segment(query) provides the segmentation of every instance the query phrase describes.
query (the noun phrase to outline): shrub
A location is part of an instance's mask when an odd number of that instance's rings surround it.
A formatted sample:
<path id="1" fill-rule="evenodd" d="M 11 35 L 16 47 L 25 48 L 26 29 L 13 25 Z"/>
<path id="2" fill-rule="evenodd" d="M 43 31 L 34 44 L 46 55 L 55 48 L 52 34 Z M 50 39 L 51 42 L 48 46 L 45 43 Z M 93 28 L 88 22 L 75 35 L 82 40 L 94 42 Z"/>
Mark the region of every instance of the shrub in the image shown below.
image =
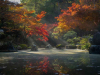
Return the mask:
<path id="1" fill-rule="evenodd" d="M 85 49 L 89 50 L 90 44 L 91 43 L 87 43 L 87 44 L 81 46 L 81 49 L 85 50 L 83 49 Z"/>
<path id="2" fill-rule="evenodd" d="M 80 37 L 75 37 L 74 36 L 73 41 L 75 45 L 79 44 L 79 43 L 81 39 Z"/>
<path id="3" fill-rule="evenodd" d="M 27 49 L 29 47 L 25 44 L 20 44 L 19 47 L 20 45 L 22 49 Z"/>
<path id="4" fill-rule="evenodd" d="M 66 45 L 66 48 L 69 49 L 76 49 L 78 47 L 74 45 Z"/>
<path id="5" fill-rule="evenodd" d="M 73 39 L 69 39 L 66 41 L 70 44 L 72 44 L 74 42 Z"/>
<path id="6" fill-rule="evenodd" d="M 91 44 L 90 45 L 89 40 L 90 36 L 86 36 L 88 37 L 82 38 L 82 40 L 80 42 L 81 46 L 82 44 L 81 49 L 87 49 L 88 50 Z"/>
<path id="7" fill-rule="evenodd" d="M 67 41 L 69 44 L 70 45 L 75 45 L 79 44 L 81 38 L 79 37 L 75 37 L 72 39 L 67 39 Z"/>
<path id="8" fill-rule="evenodd" d="M 72 38 L 77 37 L 77 33 L 74 31 L 69 31 L 65 34 L 64 33 L 63 39 L 64 37 L 64 40 L 70 39 L 74 39 Z"/>
<path id="9" fill-rule="evenodd" d="M 60 49 L 65 47 L 65 46 L 61 44 L 57 44 L 59 45 L 56 45 L 56 48 Z"/>
<path id="10" fill-rule="evenodd" d="M 29 46 L 28 49 L 31 49 L 33 47 Z"/>

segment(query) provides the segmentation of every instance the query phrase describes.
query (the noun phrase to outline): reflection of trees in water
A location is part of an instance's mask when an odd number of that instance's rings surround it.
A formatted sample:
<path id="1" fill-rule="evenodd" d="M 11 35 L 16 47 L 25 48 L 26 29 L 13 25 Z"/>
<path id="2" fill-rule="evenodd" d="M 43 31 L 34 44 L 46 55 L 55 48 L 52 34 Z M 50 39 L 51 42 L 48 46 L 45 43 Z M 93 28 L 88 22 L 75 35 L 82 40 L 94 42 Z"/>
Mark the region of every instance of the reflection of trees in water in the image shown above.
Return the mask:
<path id="1" fill-rule="evenodd" d="M 80 64 L 84 64 L 85 65 L 90 64 L 90 62 L 89 53 L 88 55 L 82 54 L 80 58 L 77 60 L 80 60 Z"/>
<path id="2" fill-rule="evenodd" d="M 48 57 L 43 57 L 45 58 L 40 59 L 40 61 L 37 61 L 34 63 L 27 62 L 27 65 L 25 67 L 24 73 L 28 75 L 51 75 L 49 74 L 54 75 L 56 74 L 54 73 L 58 73 L 60 75 L 60 73 L 67 74 L 67 73 L 71 73 L 72 74 L 71 72 L 76 72 L 75 69 L 76 71 L 77 67 L 81 65 L 82 68 L 82 65 L 85 66 L 89 64 L 90 64 L 90 60 L 88 55 L 82 54 L 79 56 L 74 56 L 76 57 L 72 56 L 68 56 L 66 59 L 64 56 L 64 59 L 62 58 L 55 59 L 50 61 L 49 62 Z"/>
<path id="3" fill-rule="evenodd" d="M 25 75 L 27 74 L 28 75 L 54 75 L 55 71 L 54 69 L 53 71 L 52 65 L 49 64 L 48 57 L 44 57 L 43 60 L 39 61 L 40 62 L 36 61 L 36 63 L 31 63 L 27 62 L 27 65 L 25 67 L 25 72 L 24 70 Z"/>
<path id="4" fill-rule="evenodd" d="M 67 74 L 65 73 L 73 72 L 77 67 L 81 66 L 85 66 L 89 64 L 90 64 L 90 60 L 89 55 L 83 54 L 79 55 L 81 56 L 70 56 L 66 58 L 63 58 L 66 60 L 60 59 L 55 59 L 52 65 L 53 65 L 55 70 L 61 73 Z"/>
<path id="5" fill-rule="evenodd" d="M 62 73 L 67 74 L 67 73 L 69 70 L 68 66 L 66 66 L 68 65 L 63 62 L 64 60 L 57 59 L 56 58 L 52 64 L 54 67 L 54 69 L 60 73 Z M 67 61 L 65 61 L 65 62 L 66 62 Z"/>

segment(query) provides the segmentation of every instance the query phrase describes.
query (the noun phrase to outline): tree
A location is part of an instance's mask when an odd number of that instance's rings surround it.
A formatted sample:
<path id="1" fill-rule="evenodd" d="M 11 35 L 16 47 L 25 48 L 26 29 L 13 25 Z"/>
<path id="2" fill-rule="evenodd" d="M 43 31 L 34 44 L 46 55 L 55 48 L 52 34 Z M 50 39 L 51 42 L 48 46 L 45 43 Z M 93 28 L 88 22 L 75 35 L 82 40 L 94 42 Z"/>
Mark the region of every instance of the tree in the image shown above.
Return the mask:
<path id="1" fill-rule="evenodd" d="M 37 11 L 36 12 L 36 13 L 40 13 L 38 12 L 40 8 L 40 7 L 45 5 L 45 3 L 49 0 L 21 0 L 21 3 L 25 3 L 24 7 L 30 11 L 33 10 Z"/>
<path id="2" fill-rule="evenodd" d="M 98 0 L 79 0 L 80 4 L 84 4 L 82 5 L 86 4 L 89 5 L 93 4 L 96 5 L 94 4 L 100 1 Z"/>
<path id="3" fill-rule="evenodd" d="M 6 21 L 7 21 L 7 16 L 6 15 L 9 11 L 9 6 L 11 6 L 15 4 L 13 3 L 12 3 L 6 0 L 7 1 L 1 0 L 0 1 L 0 27 L 4 26 Z"/>
<path id="4" fill-rule="evenodd" d="M 83 30 L 88 30 L 86 31 L 93 30 L 97 29 L 98 25 L 100 22 L 100 18 L 99 17 L 100 13 L 99 9 L 100 9 L 97 3 L 95 10 L 94 7 L 95 6 L 89 5 L 82 5 L 74 3 L 73 3 L 71 7 L 70 6 L 68 10 L 60 10 L 62 11 L 62 15 L 61 13 L 58 17 L 55 18 L 59 21 L 58 23 L 58 27 L 60 31 L 61 32 L 72 29 L 79 28 Z"/>
<path id="5" fill-rule="evenodd" d="M 41 18 L 45 16 L 46 12 L 42 11 L 39 15 L 38 13 L 36 17 L 33 17 L 29 15 L 35 11 L 28 11 L 22 7 L 23 8 L 17 8 L 15 9 L 17 10 L 13 10 L 16 8 L 13 9 L 13 7 L 12 7 L 12 11 L 15 11 L 16 12 L 12 15 L 11 20 L 12 18 L 14 22 L 17 23 L 22 23 L 22 25 L 20 27 L 22 30 L 26 32 L 26 34 L 30 35 L 34 35 L 32 34 L 39 36 L 41 36 L 45 39 L 43 40 L 48 40 L 46 37 L 48 34 L 46 30 L 45 31 L 46 24 L 44 24 L 40 23 L 41 19 Z M 14 17 L 13 18 L 13 16 L 14 16 Z M 17 18 L 14 18 L 15 17 Z"/>
<path id="6" fill-rule="evenodd" d="M 13 21 L 14 20 L 10 20 L 8 17 L 10 16 L 6 15 L 13 12 L 10 11 L 10 7 L 13 6 L 18 6 L 20 4 L 17 4 L 10 2 L 7 0 L 1 0 L 0 3 L 0 28 L 2 28 L 3 29 L 5 34 L 10 34 L 12 33 L 7 31 L 10 30 L 12 27 L 13 29 L 15 25 Z"/>
<path id="7" fill-rule="evenodd" d="M 20 31 L 18 30 L 25 32 L 26 35 L 34 35 L 32 34 L 43 37 L 43 40 L 46 40 L 44 41 L 48 40 L 46 36 L 48 36 L 48 34 L 46 30 L 45 31 L 46 24 L 44 24 L 40 23 L 41 18 L 45 16 L 46 12 L 42 11 L 41 13 L 36 15 L 36 17 L 31 16 L 31 14 L 35 12 L 36 11 L 29 11 L 21 6 L 24 6 L 21 4 L 16 4 L 16 6 L 13 2 L 13 5 L 9 4 L 8 6 L 7 3 L 7 2 L 11 3 L 8 1 L 0 1 L 2 5 L 3 4 L 5 3 L 5 5 L 4 6 L 0 6 L 0 7 L 4 7 L 4 8 L 2 11 L 1 13 L 4 13 L 4 15 L 2 15 L 1 19 L 1 24 L 3 22 L 3 27 L 2 25 L 3 28 L 8 30 L 9 31 L 17 30 Z M 14 25 L 9 26 L 11 25 L 10 24 L 6 25 L 4 25 L 5 21 L 2 20 L 2 18 L 3 18 L 10 22 L 11 23 L 10 21 L 12 21 Z M 9 7 L 9 11 L 5 11 L 7 12 L 3 11 L 5 8 L 6 10 L 6 7 Z"/>
<path id="8" fill-rule="evenodd" d="M 63 39 L 64 37 L 64 40 L 70 39 L 74 39 L 72 38 L 77 37 L 77 33 L 74 31 L 69 31 L 65 34 L 64 33 Z"/>
<path id="9" fill-rule="evenodd" d="M 34 10 L 37 12 L 34 14 L 40 13 L 42 11 L 48 12 L 47 13 L 43 19 L 42 22 L 49 23 L 47 24 L 51 23 L 49 24 L 56 22 L 56 19 L 55 21 L 54 17 L 59 15 L 61 12 L 60 10 L 63 9 L 67 9 L 67 7 L 72 6 L 70 5 L 74 2 L 78 2 L 78 0 L 21 0 L 21 3 L 25 3 L 27 4 L 23 6 L 29 10 Z"/>

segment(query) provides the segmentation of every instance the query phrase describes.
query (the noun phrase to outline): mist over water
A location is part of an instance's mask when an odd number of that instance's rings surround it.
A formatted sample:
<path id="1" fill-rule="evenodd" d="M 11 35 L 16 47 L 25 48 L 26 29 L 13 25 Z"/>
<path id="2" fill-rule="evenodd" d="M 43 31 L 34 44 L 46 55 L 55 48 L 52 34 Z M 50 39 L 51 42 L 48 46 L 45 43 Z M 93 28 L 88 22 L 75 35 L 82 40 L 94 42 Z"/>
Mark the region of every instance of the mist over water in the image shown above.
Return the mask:
<path id="1" fill-rule="evenodd" d="M 20 0 L 10 0 L 8 1 L 14 2 L 21 3 Z"/>

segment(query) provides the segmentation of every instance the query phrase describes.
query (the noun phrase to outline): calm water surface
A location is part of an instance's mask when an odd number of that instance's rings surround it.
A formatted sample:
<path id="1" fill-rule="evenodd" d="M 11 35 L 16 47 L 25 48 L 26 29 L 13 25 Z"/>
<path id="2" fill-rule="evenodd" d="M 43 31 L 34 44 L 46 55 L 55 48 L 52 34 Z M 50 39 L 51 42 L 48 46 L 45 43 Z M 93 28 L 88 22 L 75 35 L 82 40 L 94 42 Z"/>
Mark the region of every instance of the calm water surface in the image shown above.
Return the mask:
<path id="1" fill-rule="evenodd" d="M 50 50 L 44 49 L 39 49 L 39 51 L 22 50 L 21 50 L 17 52 L 0 52 L 0 75 L 100 75 L 100 55 L 94 54 L 89 54 L 88 51 L 80 50 L 66 50 L 68 49 L 63 50 L 51 49 Z"/>

